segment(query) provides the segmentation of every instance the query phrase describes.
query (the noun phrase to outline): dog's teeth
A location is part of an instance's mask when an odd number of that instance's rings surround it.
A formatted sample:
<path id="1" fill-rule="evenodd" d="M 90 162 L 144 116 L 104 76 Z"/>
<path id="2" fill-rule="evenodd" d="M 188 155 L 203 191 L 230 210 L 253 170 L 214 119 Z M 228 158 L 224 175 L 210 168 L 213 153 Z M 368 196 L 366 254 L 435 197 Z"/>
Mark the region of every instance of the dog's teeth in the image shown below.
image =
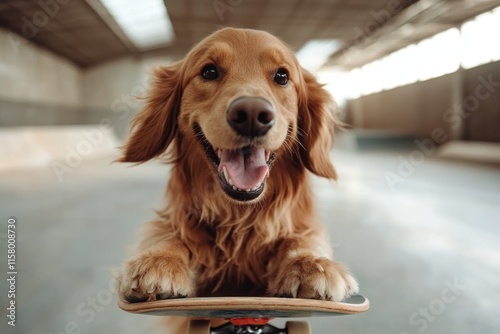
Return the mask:
<path id="1" fill-rule="evenodd" d="M 233 186 L 233 182 L 230 178 L 227 171 L 225 166 L 223 166 L 223 171 L 224 177 L 227 183 L 229 183 L 229 185 Z"/>
<path id="2" fill-rule="evenodd" d="M 222 154 L 222 150 L 221 149 L 217 149 L 216 151 L 219 159 L 221 159 Z"/>
<path id="3" fill-rule="evenodd" d="M 225 166 L 222 167 L 223 171 L 224 177 L 227 183 L 228 181 L 229 183 L 229 179 L 227 171 Z"/>
<path id="4" fill-rule="evenodd" d="M 246 192 L 249 192 L 253 190 L 254 189 L 247 189 Z"/>
<path id="5" fill-rule="evenodd" d="M 233 190 L 235 190 L 236 192 L 237 189 L 234 185 L 232 186 Z"/>
<path id="6" fill-rule="evenodd" d="M 265 160 L 268 161 L 270 156 L 270 151 L 267 151 L 266 149 L 265 154 Z"/>

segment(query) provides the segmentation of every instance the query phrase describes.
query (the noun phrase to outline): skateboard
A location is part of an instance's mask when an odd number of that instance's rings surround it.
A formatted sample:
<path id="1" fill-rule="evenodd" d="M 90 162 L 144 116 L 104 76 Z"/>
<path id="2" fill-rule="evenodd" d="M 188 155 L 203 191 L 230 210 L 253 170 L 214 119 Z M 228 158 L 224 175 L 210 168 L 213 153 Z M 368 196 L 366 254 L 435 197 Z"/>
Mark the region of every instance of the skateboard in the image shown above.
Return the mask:
<path id="1" fill-rule="evenodd" d="M 368 299 L 360 295 L 356 295 L 340 302 L 293 298 L 239 297 L 215 297 L 171 299 L 137 303 L 128 303 L 119 299 L 118 305 L 121 309 L 129 312 L 164 316 L 182 316 L 191 318 L 188 334 L 311 334 L 309 322 L 287 321 L 284 329 L 276 328 L 268 322 L 274 318 L 292 318 L 334 316 L 361 313 L 367 311 L 370 305 Z M 208 320 L 201 320 L 204 318 L 219 318 L 227 320 L 227 322 L 212 329 Z"/>

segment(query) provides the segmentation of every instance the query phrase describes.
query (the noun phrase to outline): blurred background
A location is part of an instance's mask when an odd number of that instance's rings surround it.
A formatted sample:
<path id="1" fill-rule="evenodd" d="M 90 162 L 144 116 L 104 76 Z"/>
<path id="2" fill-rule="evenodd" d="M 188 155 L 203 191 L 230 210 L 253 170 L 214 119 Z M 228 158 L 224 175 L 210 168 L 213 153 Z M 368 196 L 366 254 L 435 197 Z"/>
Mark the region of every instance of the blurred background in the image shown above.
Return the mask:
<path id="1" fill-rule="evenodd" d="M 169 167 L 155 162 L 132 168 L 112 162 L 127 135 L 130 118 L 142 107 L 138 97 L 147 91 L 149 69 L 181 59 L 196 42 L 222 26 L 262 29 L 280 37 L 296 51 L 301 64 L 315 74 L 337 100 L 346 129 L 338 132 L 332 157 L 341 178 L 337 184 L 314 178 L 315 201 L 331 236 L 337 259 L 348 264 L 360 282 L 361 292 L 371 300 L 371 310 L 363 315 L 312 319 L 313 333 L 500 333 L 500 105 L 500 0 L 187 0 L 29 0 L 1 0 L 0 7 L 0 267 L 4 277 L 8 277 L 8 219 L 16 220 L 16 327 L 9 325 L 10 286 L 3 278 L 0 287 L 0 333 L 157 333 L 157 318 L 126 313 L 117 309 L 111 270 L 123 262 L 141 224 L 154 216 L 154 209 L 161 208 Z"/>

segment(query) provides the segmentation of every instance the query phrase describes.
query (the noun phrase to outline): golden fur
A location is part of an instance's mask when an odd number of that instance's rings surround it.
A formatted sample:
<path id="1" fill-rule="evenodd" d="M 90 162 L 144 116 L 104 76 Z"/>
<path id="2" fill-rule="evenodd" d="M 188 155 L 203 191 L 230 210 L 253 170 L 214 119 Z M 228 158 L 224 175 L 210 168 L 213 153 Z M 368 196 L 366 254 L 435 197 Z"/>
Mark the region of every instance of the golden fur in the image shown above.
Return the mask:
<path id="1" fill-rule="evenodd" d="M 336 175 L 329 156 L 335 120 L 331 111 L 334 105 L 329 95 L 308 72 L 302 69 L 290 49 L 274 36 L 261 31 L 226 28 L 214 33 L 195 46 L 183 60 L 171 66 L 156 69 L 145 107 L 133 120 L 133 131 L 120 161 L 140 163 L 165 154 L 173 165 L 166 193 L 166 206 L 148 226 L 136 254 L 122 268 L 117 281 L 120 297 L 132 302 L 186 296 L 235 295 L 251 294 L 340 300 L 358 291 L 358 284 L 343 266 L 333 261 L 331 249 L 325 236 L 325 230 L 318 222 L 314 212 L 307 170 L 324 178 L 335 179 Z M 254 200 L 242 202 L 229 198 L 219 185 L 216 174 L 199 140 L 196 125 L 212 146 L 225 149 L 238 149 L 248 144 L 226 122 L 226 111 L 230 102 L 241 96 L 257 96 L 267 99 L 276 109 L 276 123 L 267 134 L 251 142 L 275 153 L 275 159 L 261 195 Z M 199 75 L 206 64 L 215 64 L 222 72 L 220 80 L 206 81 Z M 278 68 L 286 69 L 290 81 L 282 87 L 272 80 Z"/>

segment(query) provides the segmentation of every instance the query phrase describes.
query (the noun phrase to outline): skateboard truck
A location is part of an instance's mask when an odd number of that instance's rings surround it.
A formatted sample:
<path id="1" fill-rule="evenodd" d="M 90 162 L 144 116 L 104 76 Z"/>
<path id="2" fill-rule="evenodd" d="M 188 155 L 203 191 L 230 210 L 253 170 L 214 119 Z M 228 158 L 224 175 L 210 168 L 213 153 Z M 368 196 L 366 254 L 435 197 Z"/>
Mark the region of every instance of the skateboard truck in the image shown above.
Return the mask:
<path id="1" fill-rule="evenodd" d="M 286 331 L 277 328 L 273 326 L 268 324 L 264 325 L 234 325 L 230 323 L 225 324 L 220 326 L 212 329 L 210 334 L 226 334 L 230 333 L 243 334 L 286 334 Z"/>
<path id="2" fill-rule="evenodd" d="M 211 334 L 225 334 L 229 333 L 244 334 L 287 334 L 286 330 L 279 329 L 267 323 L 272 319 L 268 318 L 234 318 L 232 319 L 228 319 L 228 323 L 226 323 L 218 327 L 211 329 Z"/>
<path id="3" fill-rule="evenodd" d="M 237 326 L 227 323 L 219 327 L 211 329 L 211 334 L 226 334 L 230 333 L 243 334 L 287 334 L 286 330 L 279 329 L 273 326 L 268 324 L 261 326 L 262 325 L 254 326 L 250 325 L 244 326 Z"/>
<path id="4" fill-rule="evenodd" d="M 298 322 L 288 321 L 286 324 L 285 329 L 278 328 L 268 323 L 270 320 L 269 318 L 255 319 L 237 318 L 239 319 L 228 319 L 228 322 L 218 327 L 210 328 L 210 322 L 203 320 L 191 320 L 188 334 L 310 334 L 311 330 L 308 322 Z"/>

